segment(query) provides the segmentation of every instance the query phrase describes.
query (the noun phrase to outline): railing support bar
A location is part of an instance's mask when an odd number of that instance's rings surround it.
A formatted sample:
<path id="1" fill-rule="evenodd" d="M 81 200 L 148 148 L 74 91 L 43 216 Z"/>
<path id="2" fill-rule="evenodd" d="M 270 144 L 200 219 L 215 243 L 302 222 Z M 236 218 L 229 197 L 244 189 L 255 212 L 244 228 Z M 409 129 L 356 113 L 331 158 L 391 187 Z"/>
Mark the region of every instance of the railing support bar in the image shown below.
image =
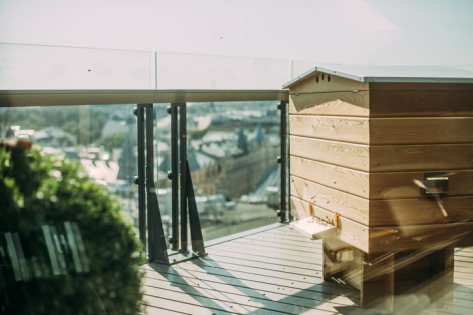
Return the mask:
<path id="1" fill-rule="evenodd" d="M 137 144 L 138 154 L 137 158 L 138 170 L 138 177 L 134 177 L 134 181 L 138 186 L 138 207 L 139 223 L 138 221 L 139 229 L 139 237 L 142 243 L 146 245 L 146 211 L 145 188 L 145 148 L 144 113 L 144 106 L 139 103 L 133 111 L 137 118 Z"/>
<path id="2" fill-rule="evenodd" d="M 280 208 L 279 213 L 281 223 L 285 223 L 289 219 L 290 221 L 290 213 L 288 213 L 287 200 L 287 192 L 286 190 L 288 186 L 287 171 L 288 164 L 287 135 L 287 102 L 282 100 L 278 106 L 281 112 L 280 115 L 280 133 L 281 137 L 280 146 L 280 157 L 277 159 L 280 164 L 280 175 L 281 173 L 280 182 Z"/>
<path id="3" fill-rule="evenodd" d="M 178 173 L 179 175 L 178 138 L 178 109 L 179 103 L 172 103 L 170 108 L 171 120 L 171 173 L 169 177 L 172 181 L 172 199 L 171 203 L 172 207 L 172 224 L 171 249 L 175 251 L 179 249 L 179 191 L 179 178 Z"/>
<path id="4" fill-rule="evenodd" d="M 167 248 L 167 244 L 164 233 L 163 224 L 159 207 L 156 190 L 154 175 L 154 152 L 153 121 L 153 104 L 145 104 L 146 114 L 146 185 L 147 207 L 147 211 L 148 251 L 148 260 L 151 262 L 169 263 Z"/>
<path id="5" fill-rule="evenodd" d="M 188 208 L 187 203 L 188 191 L 186 183 L 188 176 L 187 178 L 188 167 L 186 167 L 187 161 L 187 118 L 186 103 L 179 103 L 179 136 L 180 134 L 179 141 L 180 156 L 179 158 L 180 180 L 180 208 L 181 236 L 180 240 L 181 246 L 180 250 L 185 253 L 188 249 Z"/>

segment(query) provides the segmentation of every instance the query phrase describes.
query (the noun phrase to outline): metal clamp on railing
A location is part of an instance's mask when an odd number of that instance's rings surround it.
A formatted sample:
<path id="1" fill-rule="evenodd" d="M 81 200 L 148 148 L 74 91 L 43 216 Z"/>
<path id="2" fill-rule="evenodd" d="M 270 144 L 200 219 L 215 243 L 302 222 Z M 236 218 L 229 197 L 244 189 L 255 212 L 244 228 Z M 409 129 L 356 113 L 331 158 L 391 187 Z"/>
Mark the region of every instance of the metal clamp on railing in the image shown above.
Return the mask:
<path id="1" fill-rule="evenodd" d="M 153 104 L 138 104 L 133 113 L 137 116 L 138 158 L 138 178 L 134 179 L 138 186 L 139 231 L 143 244 L 147 244 L 148 254 L 148 260 L 152 262 L 169 263 L 166 241 L 157 197 L 154 176 L 154 159 L 153 136 Z"/>
<path id="2" fill-rule="evenodd" d="M 288 220 L 291 221 L 292 219 L 290 214 L 287 208 L 287 196 L 286 187 L 289 187 L 287 175 L 288 163 L 287 137 L 288 133 L 287 128 L 287 101 L 281 101 L 277 108 L 281 111 L 280 118 L 280 133 L 281 139 L 280 150 L 280 156 L 277 157 L 277 163 L 280 164 L 281 171 L 280 174 L 280 208 L 277 213 L 280 218 L 280 223 L 284 223 Z"/>
<path id="3" fill-rule="evenodd" d="M 187 150 L 186 127 L 187 119 L 185 103 L 172 103 L 168 110 L 171 117 L 171 149 L 172 161 L 171 170 L 168 174 L 168 178 L 172 181 L 172 234 L 169 238 L 172 247 L 169 251 L 165 238 L 163 226 L 157 198 L 154 175 L 153 120 L 153 104 L 139 104 L 134 111 L 138 121 L 138 177 L 134 182 L 138 184 L 139 222 L 140 239 L 148 246 L 148 261 L 170 264 L 205 255 L 205 250 L 192 180 L 187 159 Z M 190 227 L 192 250 L 188 249 L 188 223 Z"/>

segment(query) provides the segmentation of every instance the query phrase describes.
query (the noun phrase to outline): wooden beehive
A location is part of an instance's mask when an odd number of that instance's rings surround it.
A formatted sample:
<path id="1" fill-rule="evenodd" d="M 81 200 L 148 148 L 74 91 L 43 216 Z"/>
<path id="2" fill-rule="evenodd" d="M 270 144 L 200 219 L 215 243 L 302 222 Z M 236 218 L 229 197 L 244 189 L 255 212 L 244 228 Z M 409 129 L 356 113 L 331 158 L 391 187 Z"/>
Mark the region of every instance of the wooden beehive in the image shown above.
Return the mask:
<path id="1" fill-rule="evenodd" d="M 473 230 L 473 73 L 445 67 L 363 67 L 341 71 L 317 67 L 283 86 L 290 89 L 289 119 L 290 139 L 290 177 L 291 213 L 299 219 L 309 216 L 309 202 L 314 216 L 329 222 L 333 221 L 335 211 L 339 216 L 339 239 L 369 254 L 421 248 L 442 244 L 449 246 Z"/>

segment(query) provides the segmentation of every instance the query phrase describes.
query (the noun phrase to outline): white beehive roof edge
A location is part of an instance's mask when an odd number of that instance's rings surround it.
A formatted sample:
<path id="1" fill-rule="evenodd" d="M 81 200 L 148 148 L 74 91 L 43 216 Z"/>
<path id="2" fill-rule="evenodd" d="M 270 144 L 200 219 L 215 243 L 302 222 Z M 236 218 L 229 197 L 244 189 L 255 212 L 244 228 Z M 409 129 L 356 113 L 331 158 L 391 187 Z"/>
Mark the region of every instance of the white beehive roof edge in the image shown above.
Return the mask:
<path id="1" fill-rule="evenodd" d="M 451 66 L 393 66 L 349 65 L 338 65 L 340 66 L 323 67 L 317 66 L 300 75 L 283 85 L 283 88 L 288 88 L 300 81 L 310 76 L 316 72 L 320 72 L 338 76 L 361 82 L 372 82 L 389 83 L 393 82 L 414 83 L 473 83 L 473 65 Z"/>

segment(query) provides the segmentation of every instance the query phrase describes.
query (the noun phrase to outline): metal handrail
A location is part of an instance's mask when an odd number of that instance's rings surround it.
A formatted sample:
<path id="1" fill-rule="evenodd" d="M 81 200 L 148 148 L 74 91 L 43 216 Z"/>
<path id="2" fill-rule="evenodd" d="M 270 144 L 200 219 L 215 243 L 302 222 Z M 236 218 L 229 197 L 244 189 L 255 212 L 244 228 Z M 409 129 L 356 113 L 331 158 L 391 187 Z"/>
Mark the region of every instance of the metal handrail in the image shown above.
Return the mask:
<path id="1" fill-rule="evenodd" d="M 252 101 L 289 101 L 289 90 L 202 90 L 174 89 L 176 90 L 0 90 L 0 107 L 52 106 L 81 105 L 122 104 L 155 103 L 198 102 Z"/>

